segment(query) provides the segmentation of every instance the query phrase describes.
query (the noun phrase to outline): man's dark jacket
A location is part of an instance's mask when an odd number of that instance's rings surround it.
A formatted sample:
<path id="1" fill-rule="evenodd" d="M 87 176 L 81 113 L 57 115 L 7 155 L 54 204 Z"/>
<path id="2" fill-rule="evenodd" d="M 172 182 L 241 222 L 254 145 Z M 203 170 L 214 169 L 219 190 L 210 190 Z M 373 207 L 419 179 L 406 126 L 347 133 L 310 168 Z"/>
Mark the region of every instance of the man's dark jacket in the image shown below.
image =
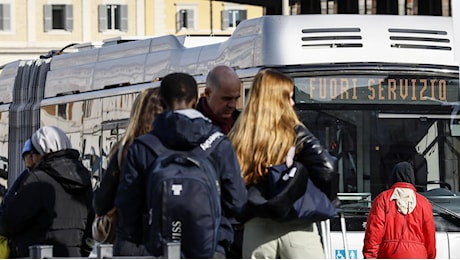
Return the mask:
<path id="1" fill-rule="evenodd" d="M 79 159 L 79 151 L 68 149 L 45 155 L 42 162 L 24 177 L 13 196 L 11 196 L 6 204 L 0 217 L 0 228 L 11 241 L 10 245 L 12 258 L 24 258 L 29 256 L 29 245 L 53 245 L 53 257 L 87 257 L 92 249 L 93 242 L 91 232 L 91 225 L 94 218 L 94 212 L 91 205 L 92 199 L 92 189 L 90 173 L 83 165 Z"/>
<path id="2" fill-rule="evenodd" d="M 142 216 L 147 214 L 146 210 L 145 193 L 148 169 L 153 163 L 157 157 L 148 147 L 139 140 L 135 139 L 129 150 L 123 166 L 123 176 L 120 182 L 115 202 L 119 214 L 118 224 L 116 229 L 118 242 L 114 243 L 116 247 L 131 249 L 136 253 L 136 248 L 143 244 Z M 228 247 L 233 241 L 233 231 L 228 219 L 240 213 L 247 200 L 247 192 L 241 174 L 239 163 L 230 140 L 225 137 L 210 154 L 220 176 L 223 217 L 219 232 L 220 237 L 218 251 L 224 254 L 224 248 Z M 152 134 L 156 135 L 168 149 L 189 150 L 204 142 L 210 135 L 218 130 L 213 124 L 198 111 L 193 109 L 184 109 L 186 110 L 167 111 L 160 114 L 155 118 Z M 121 255 L 127 255 L 129 252 L 118 252 L 119 248 L 113 250 Z"/>

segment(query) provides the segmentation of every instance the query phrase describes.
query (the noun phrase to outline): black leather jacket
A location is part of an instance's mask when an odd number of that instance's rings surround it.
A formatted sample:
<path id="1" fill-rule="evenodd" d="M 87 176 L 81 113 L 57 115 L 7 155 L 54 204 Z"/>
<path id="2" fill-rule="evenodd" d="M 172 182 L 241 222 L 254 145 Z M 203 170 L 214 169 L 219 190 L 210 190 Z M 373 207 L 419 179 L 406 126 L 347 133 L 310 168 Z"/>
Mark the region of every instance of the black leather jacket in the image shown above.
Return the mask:
<path id="1" fill-rule="evenodd" d="M 297 136 L 296 141 L 296 145 L 298 149 L 296 160 L 302 163 L 307 169 L 309 173 L 309 176 L 316 186 L 324 192 L 332 200 L 336 199 L 336 197 L 338 190 L 338 174 L 336 170 L 336 163 L 337 159 L 333 156 L 321 145 L 319 140 L 303 125 L 297 125 L 294 129 Z"/>

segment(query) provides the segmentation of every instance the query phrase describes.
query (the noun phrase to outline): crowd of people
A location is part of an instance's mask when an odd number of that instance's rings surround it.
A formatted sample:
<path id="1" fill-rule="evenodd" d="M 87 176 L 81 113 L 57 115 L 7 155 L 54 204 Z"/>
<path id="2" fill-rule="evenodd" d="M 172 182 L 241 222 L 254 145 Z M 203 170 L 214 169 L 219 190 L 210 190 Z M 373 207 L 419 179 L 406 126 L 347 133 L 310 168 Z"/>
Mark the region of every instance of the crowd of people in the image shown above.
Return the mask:
<path id="1" fill-rule="evenodd" d="M 109 164 L 97 188 L 93 192 L 90 173 L 82 164 L 79 152 L 71 147 L 70 140 L 62 130 L 54 126 L 45 126 L 37 130 L 25 144 L 22 155 L 27 168 L 9 189 L 0 206 L 0 234 L 9 238 L 10 258 L 23 258 L 29 255 L 29 246 L 40 244 L 53 246 L 53 256 L 58 257 L 85 257 L 89 255 L 94 245 L 92 226 L 95 216 L 114 215 L 114 232 L 103 240 L 114 245 L 114 256 L 162 256 L 149 245 L 144 244 L 147 236 L 157 236 L 145 230 L 146 216 L 152 216 L 146 206 L 146 185 L 152 166 L 160 156 L 139 139 L 145 135 L 153 135 L 161 141 L 162 145 L 172 150 L 187 151 L 202 145 L 219 131 L 224 136 L 208 156 L 216 171 L 220 197 L 221 213 L 217 242 L 212 258 L 325 258 L 318 229 L 314 223 L 302 220 L 279 221 L 266 216 L 269 209 L 254 212 L 248 204 L 247 186 L 257 183 L 266 176 L 270 166 L 284 162 L 290 150 L 294 149 L 297 160 L 304 164 L 307 170 L 316 174 L 335 172 L 335 160 L 299 119 L 294 109 L 294 84 L 290 77 L 273 69 L 263 69 L 256 75 L 250 90 L 248 100 L 242 112 L 236 109 L 241 93 L 242 84 L 236 72 L 228 66 L 218 65 L 208 73 L 204 95 L 199 98 L 197 84 L 193 76 L 183 73 L 172 73 L 164 77 L 159 88 L 143 90 L 134 102 L 125 135 L 112 148 L 108 158 Z M 377 254 L 375 242 L 381 242 L 382 238 L 377 238 L 369 230 L 366 234 L 364 253 L 366 257 L 399 256 L 410 258 L 410 254 Z M 420 197 L 413 195 L 411 201 L 417 199 L 417 205 L 410 206 L 406 215 L 423 206 L 424 219 L 416 223 L 434 232 L 434 223 L 427 219 L 428 206 Z M 427 246 L 426 253 L 416 256 L 434 258 L 433 242 L 430 236 L 430 243 L 420 242 L 417 247 Z M 378 205 L 388 203 L 390 195 L 381 195 Z M 375 217 L 377 209 L 372 209 L 370 217 L 371 224 Z M 371 229 L 379 229 L 379 225 L 370 224 Z"/>

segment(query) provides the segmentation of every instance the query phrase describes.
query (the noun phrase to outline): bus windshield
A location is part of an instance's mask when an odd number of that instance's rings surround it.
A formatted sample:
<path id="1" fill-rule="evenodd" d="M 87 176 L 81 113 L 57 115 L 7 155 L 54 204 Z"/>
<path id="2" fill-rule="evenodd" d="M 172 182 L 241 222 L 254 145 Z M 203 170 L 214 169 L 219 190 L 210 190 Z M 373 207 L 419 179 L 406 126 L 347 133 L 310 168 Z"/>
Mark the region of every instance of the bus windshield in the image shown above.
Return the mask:
<path id="1" fill-rule="evenodd" d="M 458 74 L 419 74 L 410 75 L 406 72 L 394 72 L 384 74 L 370 74 L 343 75 L 339 73 L 319 75 L 315 74 L 294 74 L 296 108 L 303 123 L 320 139 L 322 143 L 338 160 L 337 168 L 340 175 L 339 182 L 339 193 L 343 196 L 342 207 L 345 212 L 368 213 L 372 198 L 391 185 L 391 172 L 394 165 L 401 161 L 408 161 L 414 166 L 417 190 L 433 200 L 440 207 L 433 207 L 435 212 L 443 212 L 447 209 L 455 213 L 460 213 L 460 203 L 453 203 L 459 193 L 459 180 L 458 173 L 460 158 L 460 116 L 458 112 L 460 108 L 458 84 Z M 353 193 L 356 197 L 348 203 L 347 199 Z"/>

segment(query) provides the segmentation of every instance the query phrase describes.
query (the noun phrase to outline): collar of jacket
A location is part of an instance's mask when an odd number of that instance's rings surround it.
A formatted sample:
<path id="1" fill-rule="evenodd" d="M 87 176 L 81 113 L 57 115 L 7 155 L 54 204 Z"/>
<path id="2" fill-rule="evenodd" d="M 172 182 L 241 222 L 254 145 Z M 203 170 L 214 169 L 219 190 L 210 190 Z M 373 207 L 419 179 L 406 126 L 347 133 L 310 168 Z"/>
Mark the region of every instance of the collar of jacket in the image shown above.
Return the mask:
<path id="1" fill-rule="evenodd" d="M 416 191 L 416 188 L 411 183 L 403 182 L 398 182 L 394 183 L 391 187 L 391 189 L 398 188 L 409 188 L 415 191 Z"/>

